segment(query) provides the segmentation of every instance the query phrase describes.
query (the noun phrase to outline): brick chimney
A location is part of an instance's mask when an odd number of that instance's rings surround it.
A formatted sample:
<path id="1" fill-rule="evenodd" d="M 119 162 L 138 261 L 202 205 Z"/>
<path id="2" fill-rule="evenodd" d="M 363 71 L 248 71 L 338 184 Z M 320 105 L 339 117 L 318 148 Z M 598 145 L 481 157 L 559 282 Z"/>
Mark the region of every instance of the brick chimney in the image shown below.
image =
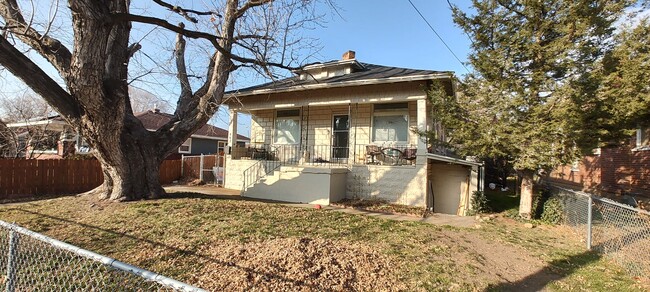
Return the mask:
<path id="1" fill-rule="evenodd" d="M 343 54 L 342 59 L 343 60 L 351 60 L 355 59 L 355 51 L 349 50 Z"/>

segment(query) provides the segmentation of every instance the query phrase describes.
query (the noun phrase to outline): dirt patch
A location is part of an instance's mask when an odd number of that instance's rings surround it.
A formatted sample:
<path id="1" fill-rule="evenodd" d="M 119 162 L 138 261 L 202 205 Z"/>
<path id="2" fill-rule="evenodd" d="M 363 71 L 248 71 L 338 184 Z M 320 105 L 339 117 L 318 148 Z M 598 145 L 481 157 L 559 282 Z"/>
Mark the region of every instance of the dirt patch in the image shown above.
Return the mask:
<path id="1" fill-rule="evenodd" d="M 391 290 L 403 290 L 407 288 L 396 282 L 395 274 L 391 273 L 392 264 L 389 258 L 361 244 L 321 239 L 299 238 L 281 238 L 261 242 L 239 243 L 220 243 L 207 246 L 198 253 L 211 255 L 211 259 L 205 262 L 202 275 L 192 281 L 209 290 L 222 290 L 299 291 L 371 291 L 386 290 L 389 286 Z"/>
<path id="2" fill-rule="evenodd" d="M 446 240 L 451 240 L 450 244 L 456 244 L 467 252 L 454 256 L 456 265 L 467 267 L 465 272 L 459 274 L 465 283 L 473 283 L 477 285 L 481 283 L 499 283 L 499 290 L 516 291 L 538 291 L 551 281 L 562 278 L 560 276 L 547 270 L 546 265 L 541 259 L 533 256 L 526 250 L 517 246 L 489 241 L 474 233 L 452 234 L 446 232 Z"/>

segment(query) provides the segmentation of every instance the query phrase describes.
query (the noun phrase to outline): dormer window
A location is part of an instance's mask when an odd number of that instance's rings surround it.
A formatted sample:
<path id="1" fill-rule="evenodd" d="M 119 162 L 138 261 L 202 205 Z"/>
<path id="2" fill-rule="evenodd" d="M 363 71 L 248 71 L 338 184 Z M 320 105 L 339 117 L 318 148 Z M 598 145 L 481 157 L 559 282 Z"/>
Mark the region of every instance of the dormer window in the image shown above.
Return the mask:
<path id="1" fill-rule="evenodd" d="M 363 69 L 364 68 L 362 64 L 356 61 L 355 57 L 356 55 L 354 51 L 347 51 L 339 61 L 333 61 L 309 65 L 304 67 L 301 70 L 293 72 L 299 75 L 299 80 L 320 80 L 350 74 Z"/>

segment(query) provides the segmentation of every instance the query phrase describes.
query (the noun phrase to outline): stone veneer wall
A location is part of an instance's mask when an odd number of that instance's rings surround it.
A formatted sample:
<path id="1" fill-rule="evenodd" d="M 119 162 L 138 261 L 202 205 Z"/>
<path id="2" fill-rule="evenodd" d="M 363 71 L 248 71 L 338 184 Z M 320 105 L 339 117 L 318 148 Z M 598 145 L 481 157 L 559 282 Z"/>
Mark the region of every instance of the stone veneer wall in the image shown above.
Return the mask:
<path id="1" fill-rule="evenodd" d="M 257 160 L 234 160 L 229 157 L 231 156 L 226 156 L 225 181 L 224 187 L 230 189 L 242 190 L 244 182 L 244 171 L 259 161 Z"/>

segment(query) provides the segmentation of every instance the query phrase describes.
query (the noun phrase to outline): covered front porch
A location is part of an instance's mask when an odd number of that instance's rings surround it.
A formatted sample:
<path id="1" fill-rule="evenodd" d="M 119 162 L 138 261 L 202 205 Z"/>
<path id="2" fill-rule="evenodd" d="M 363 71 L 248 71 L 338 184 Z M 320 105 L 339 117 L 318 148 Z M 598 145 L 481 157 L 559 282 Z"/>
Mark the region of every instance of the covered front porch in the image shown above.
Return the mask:
<path id="1" fill-rule="evenodd" d="M 346 197 L 381 197 L 397 203 L 425 206 L 427 142 L 416 133 L 427 130 L 426 101 L 422 95 L 419 100 L 368 100 L 364 102 L 313 104 L 282 107 L 275 105 L 246 110 L 251 114 L 251 143 L 243 147 L 230 147 L 226 172 L 226 187 L 241 189 L 244 196 L 295 202 L 327 204 Z M 237 112 L 244 110 L 232 108 L 229 133 L 237 133 Z M 314 195 L 316 189 L 321 190 L 320 194 Z M 291 194 L 295 190 L 302 194 Z"/>

